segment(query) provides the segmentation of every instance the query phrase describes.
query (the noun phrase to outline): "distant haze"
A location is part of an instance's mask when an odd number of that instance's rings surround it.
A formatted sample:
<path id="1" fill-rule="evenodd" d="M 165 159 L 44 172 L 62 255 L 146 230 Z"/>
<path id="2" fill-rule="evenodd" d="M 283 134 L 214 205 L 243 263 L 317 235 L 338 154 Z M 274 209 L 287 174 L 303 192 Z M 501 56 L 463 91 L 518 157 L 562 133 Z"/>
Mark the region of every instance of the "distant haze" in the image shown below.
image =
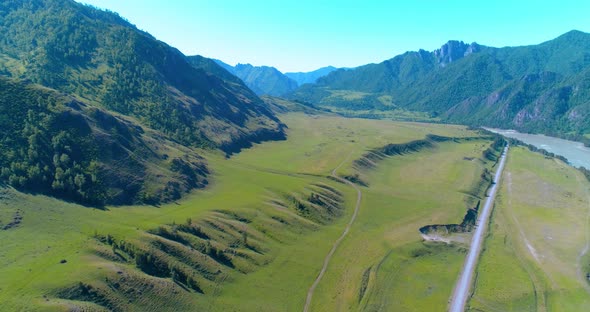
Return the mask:
<path id="1" fill-rule="evenodd" d="M 534 44 L 548 40 L 573 29 L 590 32 L 590 22 L 586 13 L 590 11 L 590 1 L 568 0 L 557 1 L 531 0 L 516 1 L 504 0 L 486 2 L 472 1 L 320 1 L 226 0 L 212 1 L 206 0 L 186 1 L 180 0 L 158 1 L 130 0 L 81 0 L 79 1 L 117 12 L 137 26 L 189 55 L 197 54 L 223 60 L 229 64 L 244 63 L 273 66 L 284 72 L 306 72 L 330 65 L 337 67 L 354 67 L 369 63 L 377 63 L 409 50 L 433 50 L 449 40 L 454 39 L 497 47 Z"/>

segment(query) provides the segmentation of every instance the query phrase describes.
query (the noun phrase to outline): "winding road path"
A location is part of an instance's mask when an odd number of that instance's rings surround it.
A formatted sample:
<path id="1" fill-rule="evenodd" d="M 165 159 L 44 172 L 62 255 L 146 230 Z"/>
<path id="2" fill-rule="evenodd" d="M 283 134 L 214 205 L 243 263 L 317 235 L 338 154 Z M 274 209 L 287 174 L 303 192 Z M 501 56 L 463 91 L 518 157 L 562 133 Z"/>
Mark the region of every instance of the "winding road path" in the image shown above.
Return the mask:
<path id="1" fill-rule="evenodd" d="M 476 223 L 476 229 L 472 239 L 468 254 L 459 279 L 456 286 L 452 297 L 449 312 L 464 312 L 466 303 L 470 292 L 470 288 L 478 258 L 481 251 L 481 246 L 484 239 L 485 232 L 491 212 L 502 172 L 504 167 L 509 146 L 507 145 L 502 153 L 498 168 L 494 177 L 493 184 L 491 188 L 482 211 Z"/>
<path id="2" fill-rule="evenodd" d="M 331 175 L 334 178 L 340 181 L 353 187 L 357 192 L 357 199 L 355 208 L 350 220 L 342 234 L 334 243 L 330 251 L 327 255 L 324 260 L 323 266 L 319 274 L 314 282 L 307 292 L 307 296 L 305 304 L 303 311 L 308 312 L 310 308 L 314 291 L 318 285 L 326 271 L 330 261 L 332 257 L 336 250 L 348 233 L 357 216 L 359 210 L 362 197 L 362 193 L 358 186 L 351 182 L 338 176 L 336 173 L 339 168 L 346 162 L 352 153 L 352 151 L 337 167 L 332 170 Z"/>

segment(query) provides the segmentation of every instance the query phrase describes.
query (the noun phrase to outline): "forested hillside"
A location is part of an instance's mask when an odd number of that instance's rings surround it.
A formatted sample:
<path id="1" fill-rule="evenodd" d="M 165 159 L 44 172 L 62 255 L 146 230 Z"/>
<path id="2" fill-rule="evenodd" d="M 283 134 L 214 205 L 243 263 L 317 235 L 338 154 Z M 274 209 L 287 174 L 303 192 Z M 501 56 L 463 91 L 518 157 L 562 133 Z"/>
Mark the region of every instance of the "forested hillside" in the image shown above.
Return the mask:
<path id="1" fill-rule="evenodd" d="M 207 184 L 208 167 L 195 149 L 220 149 L 228 155 L 262 140 L 285 138 L 282 124 L 263 101 L 239 80 L 209 59 L 196 57 L 190 61 L 182 53 L 142 31 L 115 13 L 101 10 L 69 0 L 8 0 L 0 2 L 0 116 L 1 139 L 0 181 L 21 190 L 46 194 L 89 205 L 146 203 L 153 204 L 177 199 L 189 190 Z"/>
<path id="2" fill-rule="evenodd" d="M 0 176 L 0 181 L 21 190 L 52 195 L 61 198 L 91 205 L 145 203 L 154 204 L 179 198 L 184 193 L 196 187 L 202 187 L 207 184 L 208 169 L 204 160 L 192 151 L 170 141 L 151 131 L 146 131 L 139 125 L 73 98 L 45 88 L 0 77 Z"/>
<path id="3" fill-rule="evenodd" d="M 142 31 L 114 13 L 103 11 L 68 0 L 8 0 L 0 3 L 0 73 L 6 76 L 27 80 L 87 99 L 92 104 L 136 118 L 144 125 L 160 131 L 182 144 L 199 147 L 218 147 L 229 153 L 234 152 L 254 141 L 284 137 L 281 123 L 265 106 L 259 98 L 240 82 L 216 75 L 220 69 L 213 64 L 208 68 L 194 68 L 182 53 Z"/>
<path id="4" fill-rule="evenodd" d="M 433 117 L 446 121 L 463 124 L 492 126 L 581 138 L 583 134 L 590 133 L 590 99 L 589 88 L 590 56 L 590 34 L 577 31 L 571 31 L 555 39 L 538 45 L 517 47 L 495 48 L 455 41 L 450 41 L 435 51 L 408 52 L 378 64 L 370 64 L 351 70 L 337 70 L 320 79 L 316 84 L 304 85 L 288 97 L 324 106 L 348 110 L 388 110 L 403 109 L 428 113 Z"/>

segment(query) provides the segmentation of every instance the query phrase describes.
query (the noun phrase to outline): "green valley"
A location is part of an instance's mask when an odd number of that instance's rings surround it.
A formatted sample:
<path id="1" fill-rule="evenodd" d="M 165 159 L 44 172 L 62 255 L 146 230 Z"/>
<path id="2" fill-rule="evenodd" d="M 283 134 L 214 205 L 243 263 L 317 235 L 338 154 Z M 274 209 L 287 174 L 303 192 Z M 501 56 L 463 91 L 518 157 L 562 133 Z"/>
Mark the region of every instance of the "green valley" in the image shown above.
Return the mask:
<path id="1" fill-rule="evenodd" d="M 369 308 L 383 304 L 392 309 L 404 306 L 405 302 L 422 301 L 421 295 L 398 302 L 383 303 L 388 292 L 395 291 L 395 284 L 379 287 L 383 277 L 393 274 L 419 274 L 424 281 L 435 277 L 437 285 L 423 307 L 431 307 L 444 303 L 452 288 L 452 281 L 462 262 L 462 247 L 423 243 L 418 229 L 425 224 L 458 222 L 478 194 L 468 195 L 477 183 L 487 161 L 479 160 L 490 141 L 460 127 L 405 123 L 379 122 L 330 116 L 293 113 L 280 116 L 290 128 L 288 141 L 261 144 L 227 160 L 217 153 L 205 153 L 213 172 L 212 185 L 179 202 L 161 206 L 109 207 L 105 211 L 68 204 L 44 196 L 22 194 L 10 188 L 3 189 L 3 225 L 17 213 L 23 218 L 18 224 L 2 232 L 2 301 L 14 309 L 68 309 L 74 306 L 115 310 L 160 310 L 163 297 L 172 297 L 180 310 L 192 306 L 218 310 L 233 309 L 238 306 L 252 310 L 301 309 L 308 289 L 333 241 L 338 237 L 350 217 L 356 194 L 351 187 L 328 178 L 329 172 L 343 161 L 339 175 L 348 175 L 355 170 L 370 186 L 361 188 L 366 197 L 350 233 L 336 253 L 314 297 L 313 310 L 330 310 L 358 305 Z M 353 160 L 362 156 L 368 148 L 422 139 L 428 134 L 475 139 L 436 143 L 424 150 L 384 159 L 376 169 L 354 169 Z M 448 275 L 436 277 L 420 268 L 438 258 L 447 259 Z M 152 266 L 137 261 L 139 252 L 150 256 L 156 264 Z M 416 286 L 429 293 L 427 285 L 416 279 Z M 168 270 L 176 267 L 183 278 L 174 277 Z M 140 285 L 145 292 L 141 295 L 131 292 Z M 391 271 L 391 267 L 403 266 L 403 272 Z M 363 283 L 363 273 L 368 270 L 369 278 Z M 265 300 L 272 293 L 278 301 Z M 362 283 L 366 289 L 359 295 Z M 405 171 L 405 179 L 397 175 Z"/>
<path id="2" fill-rule="evenodd" d="M 582 311 L 590 305 L 590 168 L 585 169 L 590 152 L 590 35 L 582 31 L 562 31 L 587 20 L 583 3 L 550 6 L 490 3 L 480 12 L 471 3 L 422 5 L 411 2 L 322 2 L 220 1 L 2 0 L 0 10 L 0 311 L 141 311 Z M 498 48 L 453 39 L 436 50 L 399 53 L 407 40 L 432 47 L 432 40 L 477 34 L 500 45 L 498 19 L 521 42 L 547 37 L 524 36 L 507 17 L 516 12 L 520 23 L 545 36 L 561 30 L 562 35 L 539 44 Z M 386 56 L 390 59 L 374 64 L 365 59 Z M 541 25 L 530 17 L 543 10 Z M 134 22 L 110 10 L 119 9 Z"/>

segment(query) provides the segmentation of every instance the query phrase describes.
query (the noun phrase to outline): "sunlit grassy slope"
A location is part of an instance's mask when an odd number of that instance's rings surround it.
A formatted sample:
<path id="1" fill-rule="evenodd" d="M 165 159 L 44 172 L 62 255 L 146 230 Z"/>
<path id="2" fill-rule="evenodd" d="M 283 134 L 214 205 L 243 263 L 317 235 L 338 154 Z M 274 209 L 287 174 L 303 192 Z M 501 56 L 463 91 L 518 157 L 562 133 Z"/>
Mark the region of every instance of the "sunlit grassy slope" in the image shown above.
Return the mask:
<path id="1" fill-rule="evenodd" d="M 472 136 L 477 134 L 460 126 L 406 122 L 392 122 L 379 120 L 342 118 L 336 116 L 289 114 L 280 117 L 289 127 L 289 139 L 285 142 L 269 142 L 259 145 L 254 149 L 240 154 L 233 158 L 235 162 L 279 170 L 326 175 L 342 161 L 346 159 L 343 169 L 350 168 L 353 160 L 359 158 L 366 150 L 392 143 L 402 143 L 423 138 L 428 134 L 456 137 Z"/>
<path id="2" fill-rule="evenodd" d="M 281 117 L 289 127 L 289 140 L 258 145 L 229 159 L 220 154 L 207 155 L 212 171 L 212 185 L 179 202 L 159 207 L 110 207 L 105 211 L 70 204 L 42 196 L 30 195 L 3 188 L 0 198 L 0 227 L 8 224 L 18 211 L 23 218 L 19 225 L 0 232 L 0 302 L 5 310 L 66 310 L 78 307 L 99 311 L 106 309 L 148 311 L 175 310 L 245 310 L 260 311 L 301 310 L 307 290 L 315 278 L 329 249 L 349 220 L 356 194 L 352 188 L 327 178 L 331 170 L 344 162 L 341 172 L 353 172 L 352 161 L 371 148 L 419 139 L 430 133 L 455 137 L 476 136 L 462 127 L 288 114 Z M 397 309 L 416 304 L 417 310 L 445 305 L 463 256 L 462 248 L 422 244 L 417 228 L 430 223 L 459 222 L 465 212 L 465 193 L 474 184 L 486 164 L 477 159 L 490 142 L 477 140 L 458 143 L 448 142 L 418 153 L 387 158 L 378 167 L 362 173 L 370 185 L 361 189 L 365 195 L 357 222 L 337 253 L 314 297 L 313 310 L 347 310 L 352 307 Z M 166 265 L 191 275 L 199 286 L 194 288 L 160 272 L 147 274 L 137 269 L 132 251 L 148 252 Z M 325 201 L 341 201 L 342 212 L 312 204 L 314 194 L 320 194 Z M 203 232 L 191 235 L 179 226 L 184 224 Z M 106 235 L 112 237 L 115 244 L 105 242 Z M 221 257 L 211 250 L 223 251 Z"/>
<path id="3" fill-rule="evenodd" d="M 512 148 L 508 157 L 508 161 L 496 206 L 491 223 L 491 232 L 486 241 L 485 248 L 478 268 L 474 294 L 469 304 L 472 311 L 582 311 L 590 307 L 590 288 L 586 279 L 583 266 L 589 262 L 581 254 L 588 244 L 588 215 L 590 207 L 590 186 L 581 173 L 559 161 L 545 158 L 541 155 L 530 152 L 522 148 Z"/>

